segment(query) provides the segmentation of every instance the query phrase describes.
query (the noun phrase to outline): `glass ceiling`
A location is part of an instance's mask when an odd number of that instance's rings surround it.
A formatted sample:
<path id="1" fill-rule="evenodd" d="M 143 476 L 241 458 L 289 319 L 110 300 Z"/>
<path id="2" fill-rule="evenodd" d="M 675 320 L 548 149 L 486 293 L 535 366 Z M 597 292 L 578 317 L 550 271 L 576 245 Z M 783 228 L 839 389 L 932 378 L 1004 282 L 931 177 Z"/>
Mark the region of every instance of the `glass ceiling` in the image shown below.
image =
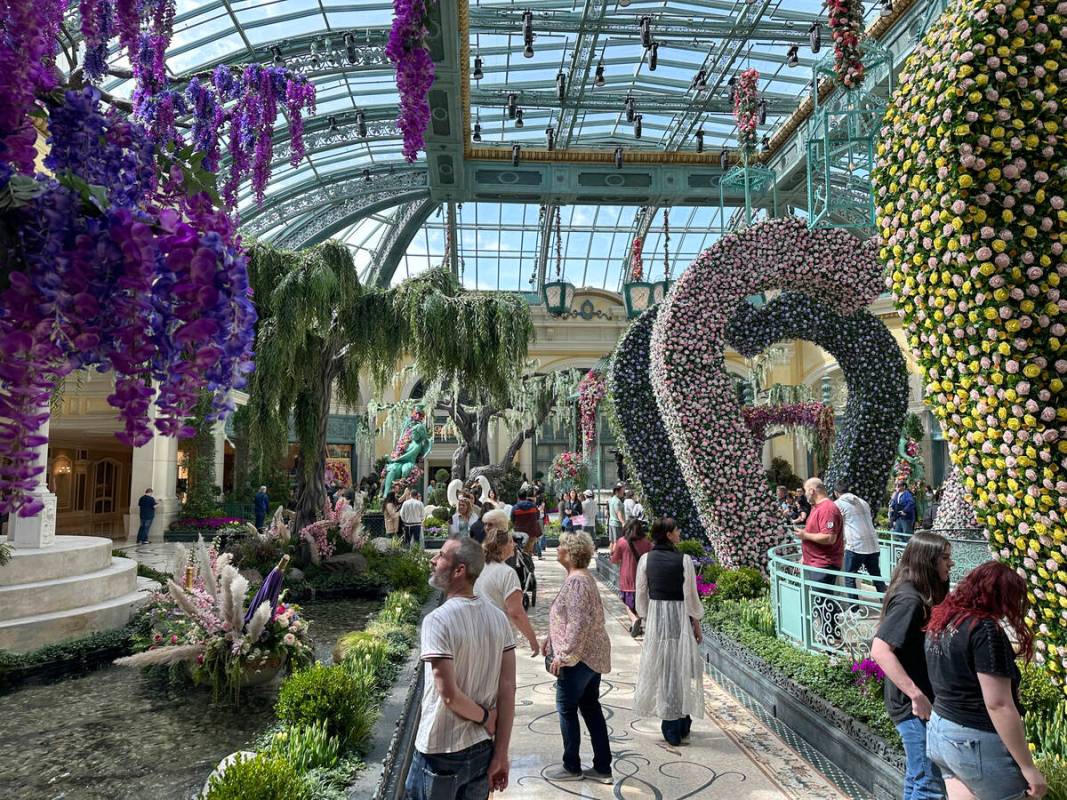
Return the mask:
<path id="1" fill-rule="evenodd" d="M 822 0 L 608 0 L 601 24 L 582 20 L 586 0 L 470 0 L 470 55 L 480 57 L 484 76 L 471 82 L 471 120 L 479 122 L 484 144 L 544 146 L 546 127 L 555 128 L 558 146 L 695 150 L 694 130 L 705 130 L 704 148 L 713 151 L 734 145 L 735 127 L 729 109 L 729 78 L 752 66 L 761 72 L 759 87 L 770 106 L 763 132 L 771 134 L 799 102 L 811 78 L 812 53 L 806 41 L 810 20 L 822 18 L 823 52 L 831 46 Z M 182 79 L 222 63 L 281 60 L 308 75 L 318 87 L 318 114 L 307 123 L 308 156 L 294 169 L 287 162 L 287 123 L 280 117 L 275 133 L 276 159 L 267 202 L 286 195 L 323 192 L 344 179 L 402 168 L 400 133 L 393 123 L 398 102 L 394 72 L 382 53 L 392 18 L 392 2 L 372 0 L 177 0 L 175 34 L 167 56 L 172 76 Z M 479 289 L 529 290 L 543 230 L 537 205 L 482 203 L 463 204 L 457 213 L 464 284 Z M 574 284 L 619 290 L 637 208 L 616 206 L 562 207 L 562 273 Z M 671 212 L 670 266 L 675 276 L 718 235 L 723 223 L 718 206 L 675 209 Z M 409 245 L 393 281 L 440 263 L 444 255 L 445 214 L 433 215 Z M 392 209 L 364 218 L 335 235 L 351 246 L 362 274 L 371 266 L 398 209 Z M 646 270 L 657 276 L 662 270 L 663 211 L 657 210 L 644 248 Z M 563 86 L 572 113 L 561 115 L 556 75 L 588 60 L 588 81 Z M 649 51 L 641 46 L 638 20 L 651 15 L 658 63 L 652 71 Z M 522 11 L 534 11 L 534 55 L 523 58 Z M 641 139 L 626 120 L 623 102 L 632 95 L 642 122 Z M 516 93 L 524 124 L 520 129 L 504 109 L 508 93 Z M 246 221 L 257 214 L 247 185 L 240 194 L 239 210 Z M 131 82 L 115 77 L 104 87 L 117 96 L 130 96 Z M 798 67 L 787 67 L 789 46 L 800 42 Z M 304 221 L 322 209 L 277 224 L 272 231 Z M 595 65 L 603 62 L 604 86 L 593 87 Z M 700 91 L 692 84 L 699 70 L 704 69 L 708 88 Z M 361 110 L 369 130 L 361 138 L 355 120 Z M 880 2 L 868 2 L 868 25 L 879 12 Z M 548 275 L 555 276 L 554 241 L 549 249 Z M 115 52 L 112 67 L 129 68 L 124 57 Z"/>

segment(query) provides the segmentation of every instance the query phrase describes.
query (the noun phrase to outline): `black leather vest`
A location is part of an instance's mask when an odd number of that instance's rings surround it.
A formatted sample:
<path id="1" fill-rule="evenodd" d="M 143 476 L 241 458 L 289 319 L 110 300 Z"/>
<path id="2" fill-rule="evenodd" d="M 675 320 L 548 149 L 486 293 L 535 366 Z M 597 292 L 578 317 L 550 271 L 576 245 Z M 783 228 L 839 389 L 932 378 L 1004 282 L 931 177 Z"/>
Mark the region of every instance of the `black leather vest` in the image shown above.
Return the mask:
<path id="1" fill-rule="evenodd" d="M 647 555 L 646 573 L 650 599 L 668 601 L 684 601 L 684 574 L 683 555 L 675 550 L 669 545 L 665 546 L 656 544 Z"/>

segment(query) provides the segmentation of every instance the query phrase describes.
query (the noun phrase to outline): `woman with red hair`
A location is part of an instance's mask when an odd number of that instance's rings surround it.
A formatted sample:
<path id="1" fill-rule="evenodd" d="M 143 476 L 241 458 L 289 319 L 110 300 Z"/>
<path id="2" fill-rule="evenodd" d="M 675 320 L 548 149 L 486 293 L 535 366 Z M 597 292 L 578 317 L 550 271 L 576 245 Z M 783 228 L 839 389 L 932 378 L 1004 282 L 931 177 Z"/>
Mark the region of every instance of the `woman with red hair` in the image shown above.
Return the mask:
<path id="1" fill-rule="evenodd" d="M 1048 790 L 1046 780 L 1034 764 L 1026 742 L 1019 700 L 1020 675 L 1011 641 L 1002 626 L 1002 620 L 1011 627 L 1021 656 L 1028 661 L 1033 653 L 1032 636 L 1024 621 L 1028 605 L 1025 580 L 1003 563 L 989 561 L 975 568 L 932 612 L 926 628 L 926 659 L 935 699 L 927 733 L 927 756 L 940 767 L 950 800 L 1016 800 L 1027 797 L 1042 798 Z"/>

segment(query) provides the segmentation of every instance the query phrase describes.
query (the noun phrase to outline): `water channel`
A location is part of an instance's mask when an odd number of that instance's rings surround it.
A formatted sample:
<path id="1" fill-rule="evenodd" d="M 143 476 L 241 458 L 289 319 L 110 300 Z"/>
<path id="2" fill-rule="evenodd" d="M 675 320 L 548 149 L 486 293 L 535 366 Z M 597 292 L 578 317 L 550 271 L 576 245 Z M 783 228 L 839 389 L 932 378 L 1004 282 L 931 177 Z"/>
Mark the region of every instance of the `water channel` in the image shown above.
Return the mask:
<path id="1" fill-rule="evenodd" d="M 194 797 L 219 759 L 248 744 L 272 722 L 277 684 L 243 692 L 240 709 L 212 705 L 210 688 L 175 687 L 135 669 L 110 666 L 48 684 L 26 686 L 0 696 L 0 799 L 9 800 L 187 800 Z M 304 604 L 319 661 L 329 661 L 334 642 L 342 633 L 363 628 L 368 617 L 381 605 L 375 601 L 344 600 Z"/>

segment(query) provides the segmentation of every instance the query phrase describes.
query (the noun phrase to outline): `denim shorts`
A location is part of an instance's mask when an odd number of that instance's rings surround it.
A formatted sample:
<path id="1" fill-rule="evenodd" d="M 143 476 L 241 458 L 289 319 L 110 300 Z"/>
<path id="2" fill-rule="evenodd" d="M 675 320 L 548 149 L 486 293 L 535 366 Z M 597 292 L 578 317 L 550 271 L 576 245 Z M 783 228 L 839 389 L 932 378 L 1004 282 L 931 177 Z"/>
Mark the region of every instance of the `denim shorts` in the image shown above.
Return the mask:
<path id="1" fill-rule="evenodd" d="M 927 727 L 927 757 L 939 766 L 944 779 L 958 779 L 980 800 L 1018 800 L 1026 796 L 1028 783 L 997 733 L 962 726 L 933 713 Z"/>
<path id="2" fill-rule="evenodd" d="M 489 793 L 488 769 L 493 753 L 493 742 L 485 741 L 455 753 L 441 754 L 425 754 L 415 751 L 405 784 L 405 800 L 487 800 Z"/>

